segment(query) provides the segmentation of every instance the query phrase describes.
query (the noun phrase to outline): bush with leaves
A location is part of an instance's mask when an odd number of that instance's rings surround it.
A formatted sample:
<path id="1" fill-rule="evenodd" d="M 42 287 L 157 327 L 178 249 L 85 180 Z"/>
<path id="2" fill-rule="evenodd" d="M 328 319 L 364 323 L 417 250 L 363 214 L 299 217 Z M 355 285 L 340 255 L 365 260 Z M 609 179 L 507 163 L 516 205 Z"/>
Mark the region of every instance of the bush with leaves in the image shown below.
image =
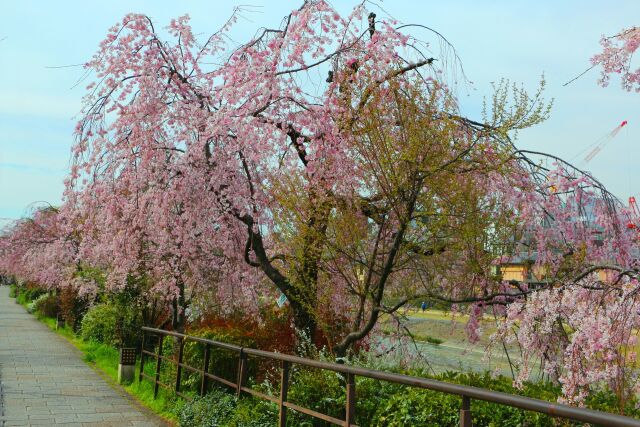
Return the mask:
<path id="1" fill-rule="evenodd" d="M 95 341 L 115 346 L 137 347 L 141 333 L 140 329 L 142 325 L 141 320 L 141 315 L 135 306 L 128 306 L 117 299 L 113 299 L 106 302 L 95 305 L 88 310 L 81 321 L 80 334 L 85 341 Z"/>
<path id="2" fill-rule="evenodd" d="M 459 422 L 460 397 L 434 391 L 408 387 L 365 378 L 357 378 L 357 398 L 356 424 L 363 427 L 402 426 L 414 425 L 457 426 Z M 257 400 L 247 396 L 238 400 L 231 394 L 217 388 L 204 398 L 197 398 L 193 403 L 185 405 L 190 418 L 180 418 L 183 426 L 251 426 L 274 425 L 278 412 L 277 406 L 269 402 Z M 344 382 L 334 372 L 300 369 L 292 371 L 288 400 L 304 407 L 339 418 L 344 418 L 345 397 Z M 418 370 L 401 372 L 410 375 L 428 377 L 447 382 L 468 385 L 555 402 L 561 394 L 561 389 L 556 385 L 549 383 L 524 383 L 523 389 L 519 391 L 513 387 L 511 379 L 504 377 L 494 377 L 488 374 L 449 372 L 434 376 L 429 376 Z M 582 425 L 549 417 L 545 415 L 497 404 L 474 400 L 472 404 L 472 418 L 475 426 L 526 426 L 533 427 Z M 589 408 L 614 412 L 617 408 L 616 397 L 611 391 L 602 390 L 585 401 Z M 311 427 L 330 426 L 326 422 L 289 410 L 287 420 L 287 426 L 306 426 Z M 625 415 L 639 417 L 640 411 L 635 407 L 636 401 L 630 401 L 625 408 Z M 266 385 L 253 386 L 272 395 L 277 394 L 277 388 Z M 195 411 L 199 414 L 197 419 L 216 420 L 210 424 L 188 424 L 196 418 Z"/>
<path id="3" fill-rule="evenodd" d="M 116 325 L 119 314 L 117 306 L 106 303 L 102 303 L 94 306 L 90 308 L 82 320 L 81 324 L 80 333 L 83 340 L 88 341 L 93 341 L 111 345 L 117 345 L 117 336 Z"/>
<path id="4" fill-rule="evenodd" d="M 276 425 L 278 413 L 276 405 L 271 403 L 250 398 L 238 399 L 231 394 L 223 390 L 216 388 L 203 397 L 196 397 L 191 401 L 183 404 L 178 415 L 180 426 L 189 427 L 268 427 Z"/>
<path id="5" fill-rule="evenodd" d="M 44 289 L 31 285 L 25 285 L 21 286 L 18 286 L 16 290 L 16 301 L 21 304 L 28 304 L 32 302 L 37 298 L 42 295 L 48 293 Z M 29 309 L 29 307 L 26 308 Z"/>
<path id="6" fill-rule="evenodd" d="M 80 296 L 77 289 L 70 286 L 60 288 L 59 293 L 59 300 L 60 314 L 65 321 L 76 333 L 80 328 L 82 319 L 89 308 L 90 304 L 88 300 Z"/>
<path id="7" fill-rule="evenodd" d="M 223 425 L 224 422 L 229 419 L 236 408 L 236 403 L 234 395 L 217 390 L 213 390 L 203 397 L 195 397 L 192 401 L 185 404 L 179 414 L 179 421 L 181 426 L 200 427 L 211 427 Z"/>
<path id="8" fill-rule="evenodd" d="M 36 312 L 38 307 L 46 305 L 46 300 L 51 296 L 47 293 L 44 293 L 39 295 L 34 299 L 29 302 L 26 307 L 28 312 L 30 313 L 34 313 Z"/>
<path id="9" fill-rule="evenodd" d="M 53 294 L 43 294 L 36 299 L 33 303 L 33 311 L 37 313 L 42 316 L 47 317 L 54 318 L 58 315 L 59 311 L 58 297 Z"/>

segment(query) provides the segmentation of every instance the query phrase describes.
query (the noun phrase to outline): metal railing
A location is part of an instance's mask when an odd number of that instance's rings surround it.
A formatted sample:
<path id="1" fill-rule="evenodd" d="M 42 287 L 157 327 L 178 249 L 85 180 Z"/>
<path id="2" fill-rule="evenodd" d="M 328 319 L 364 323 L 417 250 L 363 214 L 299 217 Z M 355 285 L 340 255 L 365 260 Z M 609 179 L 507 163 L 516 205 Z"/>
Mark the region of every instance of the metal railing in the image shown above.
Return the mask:
<path id="1" fill-rule="evenodd" d="M 182 370 L 186 369 L 200 375 L 199 394 L 205 394 L 210 380 L 218 382 L 234 389 L 238 397 L 244 392 L 275 403 L 279 408 L 279 426 L 286 426 L 287 408 L 340 426 L 355 427 L 356 391 L 356 377 L 363 377 L 413 387 L 426 389 L 461 396 L 461 403 L 459 417 L 461 427 L 472 427 L 471 406 L 473 400 L 480 400 L 544 414 L 549 416 L 613 427 L 640 427 L 640 420 L 625 416 L 549 402 L 536 399 L 469 386 L 357 367 L 308 359 L 295 356 L 253 349 L 155 328 L 143 327 L 142 347 L 139 380 L 145 378 L 154 382 L 154 398 L 156 397 L 160 386 L 173 390 L 183 398 L 190 398 L 180 391 L 182 374 Z M 287 400 L 289 385 L 290 370 L 292 365 L 299 365 L 343 374 L 346 395 L 344 419 L 339 419 L 295 404 Z M 248 356 L 256 357 L 280 362 L 280 392 L 278 397 L 265 394 L 247 386 Z M 222 349 L 238 353 L 235 381 L 231 381 L 211 373 L 209 367 L 212 349 Z M 188 340 L 204 345 L 204 359 L 200 368 L 183 364 L 184 346 Z M 167 357 L 162 354 L 164 336 L 174 337 L 179 343 L 177 358 Z M 170 363 L 176 366 L 175 384 L 171 385 L 160 381 L 162 362 Z M 144 373 L 145 355 L 155 358 L 155 375 L 151 376 Z M 158 337 L 156 352 L 147 351 L 145 347 L 149 334 Z"/>

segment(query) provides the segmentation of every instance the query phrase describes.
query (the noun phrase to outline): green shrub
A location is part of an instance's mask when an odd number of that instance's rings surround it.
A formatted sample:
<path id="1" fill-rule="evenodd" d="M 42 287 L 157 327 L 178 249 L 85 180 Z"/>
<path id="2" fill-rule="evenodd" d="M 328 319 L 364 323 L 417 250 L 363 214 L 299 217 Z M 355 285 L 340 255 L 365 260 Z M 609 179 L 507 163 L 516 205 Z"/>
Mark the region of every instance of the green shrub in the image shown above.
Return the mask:
<path id="1" fill-rule="evenodd" d="M 80 331 L 80 335 L 84 341 L 94 341 L 115 346 L 121 346 L 134 347 L 137 343 L 137 338 L 140 334 L 140 316 L 134 310 L 111 302 L 106 303 L 98 304 L 90 308 L 84 316 L 81 322 Z"/>
<path id="2" fill-rule="evenodd" d="M 619 398 L 617 395 L 606 389 L 593 391 L 586 399 L 586 406 L 592 409 L 614 413 L 620 413 L 620 403 Z M 636 418 L 640 418 L 640 409 L 637 396 L 627 396 L 624 403 L 623 411 L 624 415 L 631 416 Z"/>
<path id="3" fill-rule="evenodd" d="M 316 369 L 304 368 L 300 369 L 296 368 L 292 372 L 290 380 L 290 388 L 288 394 L 288 400 L 294 403 L 325 414 L 338 418 L 344 418 L 345 399 L 344 396 L 344 386 L 341 377 L 336 373 Z M 295 412 L 291 412 L 290 417 L 292 422 L 295 421 L 294 425 L 308 425 L 309 417 Z"/>
<path id="4" fill-rule="evenodd" d="M 43 289 L 39 288 L 29 285 L 30 286 L 21 286 L 16 289 L 16 300 L 19 304 L 26 305 L 32 302 L 37 298 L 47 292 Z"/>
<path id="5" fill-rule="evenodd" d="M 192 401 L 184 403 L 179 410 L 178 417 L 180 426 L 189 427 L 269 427 L 277 424 L 278 410 L 275 404 L 250 397 L 238 399 L 233 395 L 216 387 L 203 397 L 195 397 Z"/>
<path id="6" fill-rule="evenodd" d="M 9 296 L 11 298 L 16 298 L 17 294 L 17 287 L 15 284 L 11 284 L 13 285 L 10 285 Z"/>
<path id="7" fill-rule="evenodd" d="M 422 425 L 455 426 L 458 422 L 459 399 L 456 396 L 446 395 L 426 390 L 407 389 L 409 390 L 390 396 L 387 402 L 381 406 L 372 418 L 372 421 L 376 420 L 370 425 L 389 426 Z"/>
<path id="8" fill-rule="evenodd" d="M 45 293 L 41 294 L 39 294 L 36 298 L 27 303 L 27 311 L 30 313 L 35 313 L 37 309 L 38 306 L 42 306 L 46 305 L 46 301 L 49 297 L 49 294 Z"/>
<path id="9" fill-rule="evenodd" d="M 178 416 L 180 425 L 191 427 L 212 427 L 224 425 L 231 417 L 236 408 L 236 400 L 234 396 L 220 390 L 214 389 L 203 397 L 196 397 L 191 401 L 184 404 Z"/>
<path id="10" fill-rule="evenodd" d="M 122 346 L 129 347 L 139 347 L 140 344 L 142 323 L 142 316 L 135 305 L 127 305 L 116 303 L 116 305 L 119 314 L 117 318 L 116 329 L 119 342 Z"/>
<path id="11" fill-rule="evenodd" d="M 232 416 L 227 422 L 229 424 L 221 424 L 233 427 L 269 427 L 277 425 L 278 415 L 278 408 L 274 403 L 253 398 L 243 398 L 236 401 L 236 408 Z M 293 425 L 289 421 L 288 425 Z"/>
<path id="12" fill-rule="evenodd" d="M 362 427 L 401 426 L 416 425 L 459 426 L 460 397 L 434 391 L 407 387 L 365 378 L 357 378 L 357 396 L 356 424 Z M 305 369 L 292 372 L 288 400 L 307 408 L 339 418 L 344 418 L 345 397 L 344 384 L 340 377 L 331 372 Z M 555 402 L 562 392 L 559 386 L 549 383 L 525 383 L 522 390 L 515 389 L 510 378 L 492 376 L 487 374 L 449 372 L 431 377 L 416 369 L 405 374 L 433 378 L 437 380 L 468 385 Z M 551 418 L 539 413 L 521 410 L 508 406 L 472 400 L 472 418 L 475 426 L 562 426 L 582 425 Z M 267 401 L 258 404 L 256 400 L 244 398 L 236 402 L 236 409 L 229 414 L 228 420 L 218 425 L 231 426 L 243 426 L 242 420 L 264 420 L 265 425 L 273 425 L 277 415 L 277 407 Z M 588 407 L 611 412 L 619 412 L 615 394 L 610 391 L 603 390 L 593 394 L 586 402 Z M 287 420 L 287 426 L 329 426 L 330 424 L 289 410 Z M 638 417 L 640 410 L 636 409 L 636 399 L 630 399 L 625 408 L 625 415 Z"/>
<path id="13" fill-rule="evenodd" d="M 454 426 L 459 425 L 458 413 L 461 403 L 460 397 L 434 391 L 407 387 L 403 387 L 386 399 L 375 411 L 371 422 L 366 424 L 372 426 L 436 425 L 441 426 Z M 473 401 L 472 406 L 473 423 L 477 426 L 547 426 L 556 425 L 551 418 L 532 412 L 524 411 L 502 405 L 493 404 L 481 401 Z M 445 382 L 469 385 L 509 393 L 528 395 L 546 400 L 556 401 L 559 391 L 556 387 L 550 384 L 542 384 L 532 387 L 527 384 L 521 393 L 514 389 L 510 379 L 502 377 L 493 377 L 487 373 L 483 374 L 448 372 L 432 378 Z M 419 376 L 428 376 L 419 371 L 407 373 Z"/>
<path id="14" fill-rule="evenodd" d="M 36 299 L 33 303 L 33 311 L 44 317 L 55 318 L 59 312 L 58 299 L 56 295 L 50 294 L 43 294 Z"/>
<path id="15" fill-rule="evenodd" d="M 430 390 L 407 388 L 402 392 L 392 395 L 385 404 L 381 406 L 372 418 L 374 422 L 368 425 L 377 426 L 433 425 L 454 427 L 459 425 L 459 411 L 461 403 L 461 398 L 454 395 L 445 394 Z M 481 401 L 472 401 L 472 417 L 474 426 L 548 426 L 557 425 L 552 418 L 533 412 L 525 411 L 503 405 L 494 404 Z"/>
<path id="16" fill-rule="evenodd" d="M 116 326 L 119 314 L 116 306 L 107 303 L 96 305 L 90 308 L 82 320 L 81 324 L 80 333 L 83 340 L 88 341 L 93 341 L 110 345 L 118 345 Z"/>
<path id="17" fill-rule="evenodd" d="M 402 390 L 390 396 L 385 404 L 380 406 L 372 418 L 375 422 L 360 425 L 383 426 L 422 425 L 454 426 L 458 425 L 458 412 L 460 405 L 459 397 L 431 391 L 412 388 L 403 388 Z M 555 403 L 561 394 L 561 388 L 556 384 L 540 382 L 532 383 L 525 383 L 522 390 L 515 389 L 510 378 L 500 376 L 494 377 L 489 374 L 448 372 L 432 378 L 443 381 L 467 385 L 513 394 L 518 394 Z M 536 426 L 581 425 L 565 421 L 560 421 L 539 413 L 521 410 L 504 405 L 474 400 L 472 404 L 472 416 L 474 426 Z M 619 412 L 615 394 L 608 390 L 602 390 L 591 395 L 586 402 L 586 407 L 612 412 Z M 637 399 L 632 399 L 625 405 L 625 414 L 637 417 L 640 413 L 636 406 Z M 420 372 L 407 372 L 421 377 Z"/>

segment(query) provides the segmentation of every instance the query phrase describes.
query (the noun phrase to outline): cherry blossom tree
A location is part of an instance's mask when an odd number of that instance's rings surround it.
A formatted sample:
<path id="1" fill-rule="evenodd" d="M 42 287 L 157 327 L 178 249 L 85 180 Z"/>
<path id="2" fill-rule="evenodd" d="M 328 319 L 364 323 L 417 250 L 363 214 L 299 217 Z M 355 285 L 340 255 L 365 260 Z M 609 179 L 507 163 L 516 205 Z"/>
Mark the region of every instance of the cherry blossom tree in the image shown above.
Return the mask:
<path id="1" fill-rule="evenodd" d="M 638 383 L 635 361 L 635 345 L 638 322 L 638 301 L 637 231 L 627 228 L 628 214 L 611 195 L 594 192 L 600 187 L 586 175 L 578 178 L 567 164 L 546 175 L 543 185 L 552 193 L 545 197 L 538 197 L 535 192 L 526 196 L 536 198 L 519 204 L 524 214 L 522 228 L 527 234 L 520 242 L 526 253 L 536 255 L 535 264 L 545 272 L 535 288 L 524 287 L 515 301 L 512 295 L 504 295 L 492 301 L 499 303 L 503 297 L 506 308 L 495 311 L 506 316 L 496 336 L 510 342 L 517 341 L 523 350 L 517 378 L 518 383 L 528 378 L 539 361 L 539 371 L 562 384 L 566 399 L 573 403 L 582 403 L 587 394 L 604 383 L 618 392 L 622 408 L 626 397 L 637 391 Z M 530 209 L 537 211 L 532 215 L 523 211 Z"/>
<path id="2" fill-rule="evenodd" d="M 5 228 L 0 239 L 0 270 L 5 274 L 52 289 L 63 283 L 68 283 L 73 277 L 73 268 L 76 246 L 73 237 L 69 235 L 57 209 L 51 206 L 46 206 L 35 209 L 31 217 L 17 221 Z"/>
<path id="3" fill-rule="evenodd" d="M 91 206 L 99 184 L 117 179 L 125 197 L 113 206 L 131 204 L 137 206 L 128 210 L 142 223 L 148 217 L 170 229 L 165 219 L 169 214 L 186 225 L 175 228 L 193 239 L 168 250 L 176 257 L 190 260 L 188 276 L 213 269 L 209 259 L 199 266 L 190 255 L 201 241 L 209 243 L 208 254 L 219 254 L 217 262 L 226 269 L 224 294 L 247 288 L 244 278 L 252 275 L 250 270 L 257 268 L 289 299 L 298 329 L 312 335 L 317 323 L 312 312 L 317 305 L 318 262 L 322 251 L 317 247 L 326 230 L 330 204 L 323 202 L 330 192 L 341 191 L 351 184 L 344 178 L 348 146 L 342 143 L 334 117 L 340 107 L 338 95 L 359 75 L 372 74 L 378 81 L 371 88 L 378 87 L 387 79 L 433 62 L 429 58 L 393 69 L 400 61 L 393 50 L 407 39 L 387 24 L 382 31 L 359 30 L 352 23 L 365 12 L 359 7 L 349 19 L 343 19 L 322 2 L 310 2 L 290 16 L 281 30 L 266 30 L 248 44 L 229 53 L 223 42 L 228 25 L 200 46 L 194 39 L 185 17 L 171 23 L 169 32 L 178 42 L 162 42 L 148 17 L 131 14 L 113 29 L 89 67 L 95 69 L 101 82 L 87 99 L 86 117 L 78 126 L 76 171 L 93 176 L 91 185 L 80 191 L 75 175 L 72 180 L 80 209 L 103 208 L 102 204 Z M 289 176 L 297 179 L 306 196 L 298 202 L 310 208 L 304 225 L 298 233 L 298 257 L 279 254 L 274 241 L 277 200 L 267 191 Z M 309 94 L 298 80 L 319 65 L 332 61 L 334 65 L 325 88 Z M 176 295 L 182 294 L 183 285 L 163 274 L 164 279 Z M 209 71 L 201 69 L 207 62 L 222 59 L 223 66 Z M 145 197 L 145 209 L 139 209 L 139 196 Z M 160 248 L 154 238 L 153 250 Z"/>
<path id="4" fill-rule="evenodd" d="M 195 40 L 186 17 L 173 21 L 167 29 L 173 41 L 165 41 L 145 15 L 129 15 L 112 29 L 88 67 L 96 72 L 97 85 L 90 87 L 84 119 L 78 124 L 75 168 L 69 191 L 78 195 L 78 208 L 104 212 L 104 193 L 122 198 L 113 204 L 132 218 L 123 223 L 123 237 L 145 229 L 168 236 L 150 238 L 144 249 L 156 252 L 156 268 L 165 268 L 158 260 L 183 259 L 186 264 L 168 263 L 181 279 L 164 271 L 155 278 L 179 299 L 190 279 L 213 271 L 222 301 L 250 301 L 227 298 L 235 293 L 273 295 L 268 283 L 288 298 L 297 330 L 312 336 L 331 312 L 347 316 L 349 326 L 334 337 L 336 354 L 343 354 L 349 346 L 368 335 L 383 312 L 392 312 L 421 294 L 471 306 L 470 335 L 474 336 L 476 318 L 489 307 L 517 303 L 523 310 L 507 312 L 512 320 L 531 307 L 529 295 L 548 293 L 560 286 L 590 289 L 596 305 L 603 305 L 597 278 L 583 274 L 612 266 L 628 271 L 632 240 L 621 225 L 615 204 L 597 181 L 573 169 L 544 170 L 510 144 L 509 133 L 540 122 L 546 114 L 538 98 L 519 91 L 514 107 L 506 105 L 508 90 L 500 87 L 484 122 L 462 118 L 433 58 L 416 51 L 417 41 L 388 22 L 378 21 L 360 6 L 344 19 L 323 2 L 308 2 L 285 19 L 281 28 L 264 30 L 244 46 L 229 48 L 224 37 L 234 19 L 201 45 Z M 526 244 L 537 253 L 539 267 L 548 269 L 548 284 L 536 290 L 504 282 L 490 274 L 490 264 L 500 251 L 509 256 L 508 225 L 529 235 Z M 587 354 L 583 352 L 559 360 L 566 372 Z M 149 231 L 128 240 L 136 246 L 152 235 Z M 98 190 L 117 181 L 118 191 Z M 136 255 L 134 250 L 122 251 L 123 257 Z"/>
<path id="5" fill-rule="evenodd" d="M 154 280 L 178 301 L 184 301 L 185 288 L 193 288 L 206 277 L 217 276 L 220 295 L 252 292 L 269 293 L 265 279 L 288 298 L 297 331 L 313 337 L 324 309 L 356 317 L 338 349 L 340 354 L 369 333 L 381 314 L 386 286 L 409 251 L 419 257 L 444 251 L 436 241 L 424 247 L 406 237 L 426 195 L 437 217 L 436 194 L 427 178 L 445 188 L 461 187 L 467 195 L 487 183 L 489 171 L 497 169 L 510 146 L 499 137 L 539 122 L 545 114 L 540 104 L 523 94 L 515 113 L 494 110 L 495 124 L 488 126 L 462 118 L 432 59 L 415 48 L 420 43 L 399 30 L 393 21 L 378 21 L 360 5 L 345 19 L 323 1 L 308 2 L 288 16 L 279 29 L 266 29 L 244 46 L 229 48 L 224 37 L 235 18 L 202 44 L 197 43 L 184 16 L 167 27 L 171 41 L 165 41 L 145 15 L 128 15 L 112 29 L 88 68 L 96 72 L 97 84 L 91 84 L 84 117 L 78 125 L 74 168 L 68 189 L 80 211 L 91 217 L 104 216 L 105 234 L 116 231 L 117 264 L 123 273 L 139 267 L 141 241 L 146 254 L 156 259 L 147 269 L 159 269 Z M 359 221 L 366 232 L 359 256 L 335 251 L 346 230 L 335 227 Z M 432 129 L 419 141 L 407 141 L 406 134 L 417 131 L 420 125 Z M 383 163 L 375 157 L 381 149 L 390 153 Z"/>
<path id="6" fill-rule="evenodd" d="M 618 393 L 621 410 L 626 399 L 639 390 L 635 350 L 638 326 L 638 236 L 634 226 L 636 219 L 592 177 L 561 161 L 562 167 L 537 181 L 554 190 L 552 196 L 527 205 L 544 209 L 535 216 L 547 219 L 545 224 L 528 224 L 525 228 L 536 230 L 528 241 L 535 242 L 538 258 L 536 264 L 551 269 L 547 279 L 549 284 L 538 288 L 525 298 L 508 305 L 499 336 L 510 341 L 517 340 L 522 346 L 524 355 L 517 380 L 521 381 L 529 376 L 534 362 L 539 360 L 542 372 L 561 382 L 567 401 L 581 404 L 588 393 L 605 382 Z M 632 58 L 640 42 L 640 31 L 634 27 L 622 31 L 614 36 L 601 38 L 602 51 L 591 59 L 592 67 L 602 66 L 600 85 L 607 86 L 612 74 L 620 74 L 623 89 L 640 91 L 638 84 L 640 73 L 633 69 Z"/>
<path id="7" fill-rule="evenodd" d="M 608 86 L 611 74 L 616 74 L 620 75 L 622 85 L 625 90 L 630 91 L 634 90 L 640 92 L 640 67 L 634 68 L 632 64 L 633 56 L 640 45 L 640 28 L 636 27 L 621 30 L 621 32 L 611 37 L 602 36 L 601 40 L 602 52 L 592 57 L 591 61 L 594 66 L 601 66 L 602 70 L 599 82 L 602 86 Z"/>

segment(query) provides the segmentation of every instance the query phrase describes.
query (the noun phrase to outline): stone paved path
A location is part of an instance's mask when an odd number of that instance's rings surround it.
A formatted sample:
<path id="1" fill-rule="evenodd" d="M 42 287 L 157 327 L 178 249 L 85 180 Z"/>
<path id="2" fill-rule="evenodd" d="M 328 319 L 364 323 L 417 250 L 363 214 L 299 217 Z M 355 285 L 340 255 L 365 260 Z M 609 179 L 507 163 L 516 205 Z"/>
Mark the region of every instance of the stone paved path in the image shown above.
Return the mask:
<path id="1" fill-rule="evenodd" d="M 53 332 L 45 325 L 38 321 L 10 298 L 8 286 L 0 286 L 0 427 L 37 425 L 42 426 L 59 425 L 70 426 L 165 426 L 164 422 L 139 406 L 121 391 L 117 391 L 104 380 L 101 376 L 82 361 L 80 352 L 64 339 Z"/>

